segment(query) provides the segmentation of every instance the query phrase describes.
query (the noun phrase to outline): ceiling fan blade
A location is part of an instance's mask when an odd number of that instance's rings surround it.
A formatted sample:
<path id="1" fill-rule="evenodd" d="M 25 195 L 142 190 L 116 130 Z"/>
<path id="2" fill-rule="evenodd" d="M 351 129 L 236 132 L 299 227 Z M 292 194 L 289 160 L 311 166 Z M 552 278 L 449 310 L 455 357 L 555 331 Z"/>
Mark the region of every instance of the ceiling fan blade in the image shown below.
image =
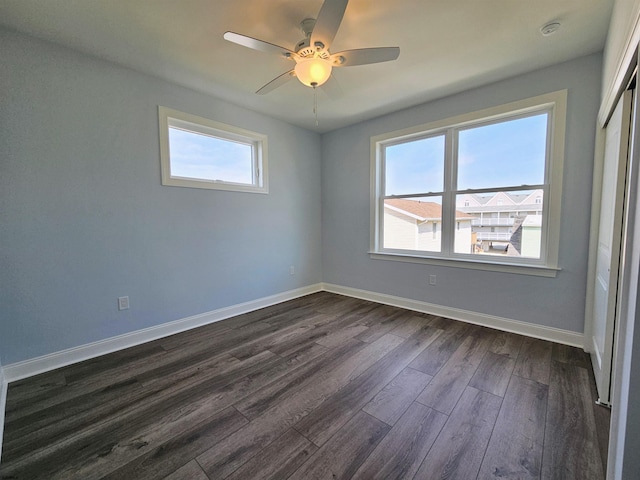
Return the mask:
<path id="1" fill-rule="evenodd" d="M 321 45 L 321 50 L 327 50 L 333 41 L 344 15 L 347 6 L 348 0 L 325 0 L 321 8 L 311 35 L 310 44 L 313 47 Z"/>
<path id="2" fill-rule="evenodd" d="M 349 50 L 344 51 L 331 55 L 330 60 L 333 66 L 338 67 L 370 64 L 396 60 L 400 53 L 399 47 L 380 47 L 376 48 L 368 48 Z"/>
<path id="3" fill-rule="evenodd" d="M 255 94 L 263 95 L 268 93 L 277 88 L 281 86 L 296 76 L 295 74 L 295 70 L 291 70 L 277 77 L 259 89 Z"/>
<path id="4" fill-rule="evenodd" d="M 256 50 L 268 53 L 281 55 L 287 58 L 292 58 L 296 56 L 295 52 L 283 47 L 260 40 L 233 32 L 227 31 L 224 35 L 224 39 L 237 44 Z"/>

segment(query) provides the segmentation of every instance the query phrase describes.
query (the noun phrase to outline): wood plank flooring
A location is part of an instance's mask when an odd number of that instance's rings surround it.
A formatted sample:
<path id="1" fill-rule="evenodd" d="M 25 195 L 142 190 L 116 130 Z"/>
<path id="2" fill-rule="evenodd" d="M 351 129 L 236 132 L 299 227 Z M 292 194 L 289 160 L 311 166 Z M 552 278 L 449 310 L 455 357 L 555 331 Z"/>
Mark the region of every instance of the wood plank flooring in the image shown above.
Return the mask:
<path id="1" fill-rule="evenodd" d="M 1 471 L 1 479 L 190 479 L 194 480 L 335 479 L 604 479 L 609 411 L 595 405 L 595 390 L 588 356 L 579 349 L 343 296 L 321 292 L 10 384 L 8 392 Z"/>

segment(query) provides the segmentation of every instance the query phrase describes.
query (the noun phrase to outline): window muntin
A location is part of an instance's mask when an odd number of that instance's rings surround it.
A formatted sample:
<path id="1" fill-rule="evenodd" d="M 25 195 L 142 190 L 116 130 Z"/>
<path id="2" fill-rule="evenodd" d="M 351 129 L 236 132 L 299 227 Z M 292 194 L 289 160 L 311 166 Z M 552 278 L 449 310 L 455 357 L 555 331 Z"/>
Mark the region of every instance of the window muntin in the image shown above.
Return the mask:
<path id="1" fill-rule="evenodd" d="M 473 261 L 473 268 L 480 268 L 478 264 L 504 265 L 505 271 L 551 275 L 557 268 L 557 262 L 564 139 L 564 123 L 566 115 L 566 90 L 422 126 L 372 137 L 372 254 L 381 253 L 388 259 L 411 261 L 411 257 L 431 259 L 436 263 L 443 264 L 441 260 Z M 390 145 L 401 152 L 399 147 L 426 138 L 444 138 L 445 159 L 442 177 L 443 191 L 433 192 L 427 188 L 427 194 L 437 194 L 442 197 L 442 218 L 439 250 L 422 251 L 409 248 L 388 248 L 382 240 L 393 236 L 383 218 L 382 205 L 392 199 L 401 198 L 411 200 L 426 192 L 418 186 L 412 191 L 405 189 L 402 194 L 389 193 L 385 188 L 387 169 L 385 154 Z M 517 270 L 516 265 L 544 268 L 537 273 L 529 270 Z M 493 197 L 490 208 L 484 205 L 488 197 Z M 487 170 L 483 177 L 477 173 L 479 169 Z M 500 154 L 500 162 L 490 160 Z M 518 157 L 510 163 L 505 157 Z"/>
<path id="2" fill-rule="evenodd" d="M 163 185 L 263 193 L 267 193 L 267 141 L 266 136 L 253 132 L 163 107 L 159 107 L 162 178 Z"/>

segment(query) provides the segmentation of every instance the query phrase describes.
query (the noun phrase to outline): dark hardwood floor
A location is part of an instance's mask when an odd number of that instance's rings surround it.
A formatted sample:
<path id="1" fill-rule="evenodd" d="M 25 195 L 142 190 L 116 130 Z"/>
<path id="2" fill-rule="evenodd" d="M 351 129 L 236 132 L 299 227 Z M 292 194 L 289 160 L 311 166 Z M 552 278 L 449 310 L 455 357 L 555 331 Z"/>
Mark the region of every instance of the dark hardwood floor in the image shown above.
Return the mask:
<path id="1" fill-rule="evenodd" d="M 8 393 L 1 479 L 250 479 L 581 479 L 602 479 L 607 446 L 608 410 L 594 405 L 595 391 L 588 356 L 579 349 L 325 292 L 305 297 L 10 384 Z"/>

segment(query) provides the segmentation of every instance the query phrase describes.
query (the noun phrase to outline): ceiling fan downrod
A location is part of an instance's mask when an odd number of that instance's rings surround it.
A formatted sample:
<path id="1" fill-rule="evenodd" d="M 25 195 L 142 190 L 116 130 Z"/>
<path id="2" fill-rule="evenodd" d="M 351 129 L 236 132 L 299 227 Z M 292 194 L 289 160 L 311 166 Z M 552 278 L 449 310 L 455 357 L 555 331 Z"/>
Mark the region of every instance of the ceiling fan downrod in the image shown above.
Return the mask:
<path id="1" fill-rule="evenodd" d="M 305 37 L 305 38 L 309 38 L 311 35 L 315 25 L 316 21 L 316 19 L 312 18 L 306 18 L 300 22 L 300 27 Z"/>

